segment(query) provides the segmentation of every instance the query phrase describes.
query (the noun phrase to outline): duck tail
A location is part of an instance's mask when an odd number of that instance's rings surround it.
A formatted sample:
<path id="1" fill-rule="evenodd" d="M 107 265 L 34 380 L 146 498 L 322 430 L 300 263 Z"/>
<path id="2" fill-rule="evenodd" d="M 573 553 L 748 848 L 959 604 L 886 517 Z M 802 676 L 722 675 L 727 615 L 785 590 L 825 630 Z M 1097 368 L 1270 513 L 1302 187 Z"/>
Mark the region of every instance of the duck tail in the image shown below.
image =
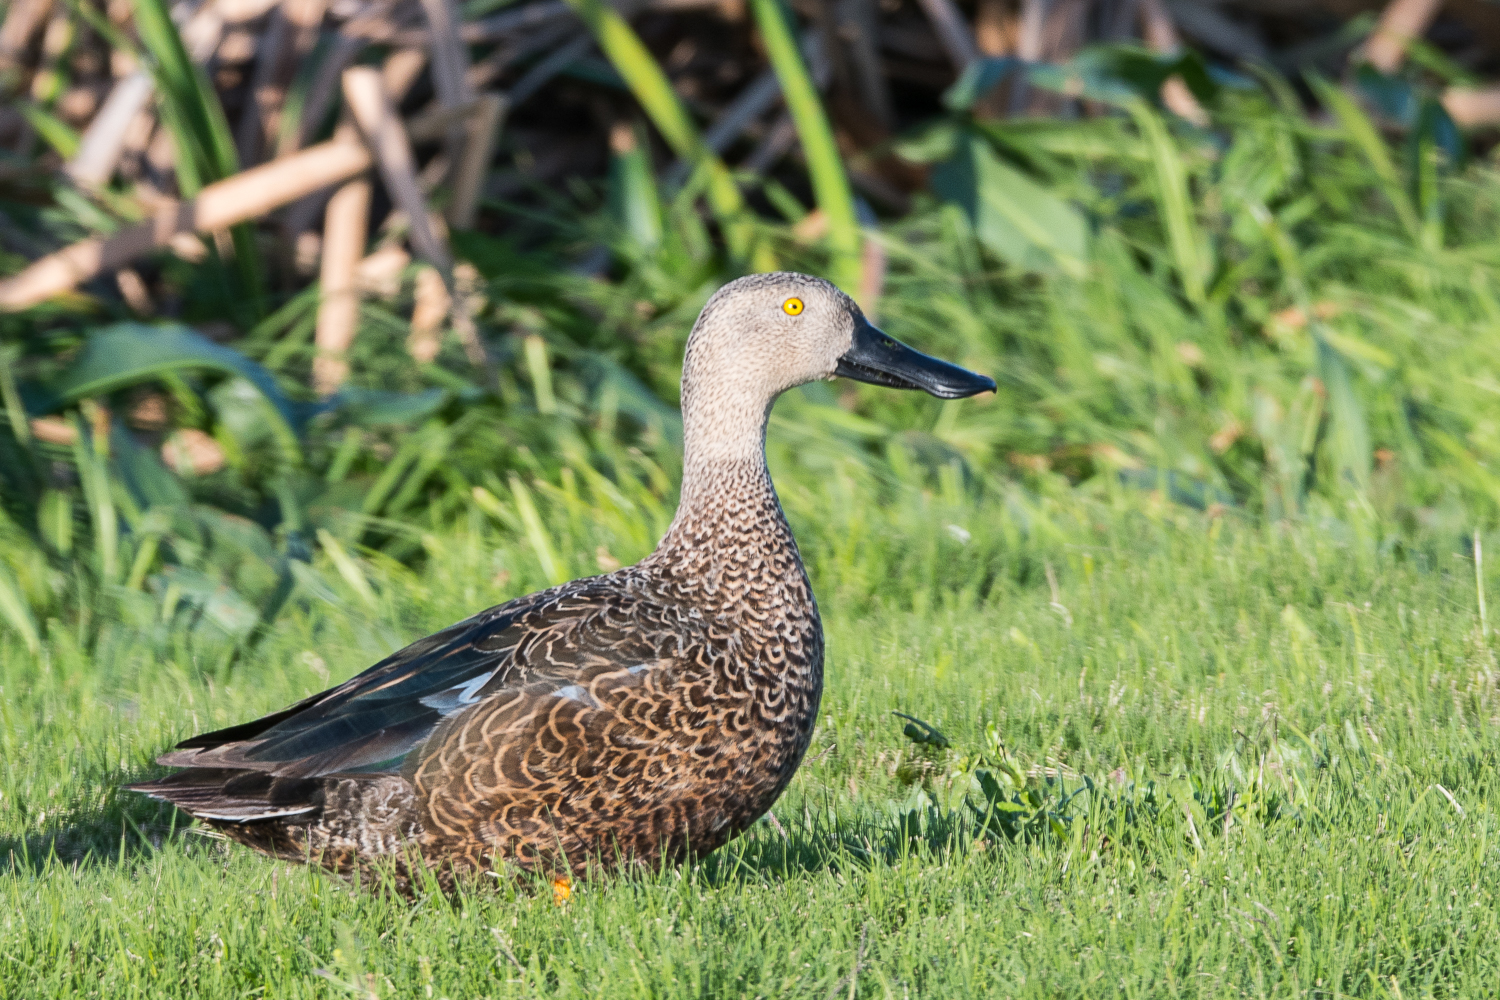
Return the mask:
<path id="1" fill-rule="evenodd" d="M 125 788 L 172 804 L 199 819 L 231 823 L 243 823 L 275 819 L 292 822 L 309 821 L 322 811 L 325 783 L 315 779 L 278 777 L 263 771 L 223 768 L 190 768 L 156 780 L 129 785 Z"/>

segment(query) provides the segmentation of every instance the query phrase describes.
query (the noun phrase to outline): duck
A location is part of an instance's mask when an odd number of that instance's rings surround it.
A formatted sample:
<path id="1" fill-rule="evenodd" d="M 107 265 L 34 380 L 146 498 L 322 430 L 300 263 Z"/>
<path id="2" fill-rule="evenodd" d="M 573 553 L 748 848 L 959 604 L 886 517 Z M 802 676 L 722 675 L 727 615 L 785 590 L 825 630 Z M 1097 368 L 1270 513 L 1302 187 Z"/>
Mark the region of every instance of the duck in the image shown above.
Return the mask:
<path id="1" fill-rule="evenodd" d="M 128 788 L 172 804 L 226 837 L 274 858 L 309 863 L 353 879 L 392 877 L 404 893 L 432 882 L 449 891 L 465 877 L 518 871 L 552 875 L 560 900 L 570 892 L 572 872 L 669 863 L 710 853 L 747 829 L 773 806 L 799 767 L 812 737 L 824 684 L 824 637 L 816 599 L 766 465 L 765 440 L 770 409 L 779 395 L 800 384 L 839 377 L 953 400 L 996 389 L 994 379 L 922 353 L 880 331 L 849 296 L 822 278 L 785 272 L 748 275 L 728 282 L 710 297 L 688 335 L 681 382 L 684 460 L 678 512 L 653 552 L 637 564 L 506 601 L 415 642 L 337 686 L 253 721 L 188 738 L 157 761 L 178 771 Z"/>

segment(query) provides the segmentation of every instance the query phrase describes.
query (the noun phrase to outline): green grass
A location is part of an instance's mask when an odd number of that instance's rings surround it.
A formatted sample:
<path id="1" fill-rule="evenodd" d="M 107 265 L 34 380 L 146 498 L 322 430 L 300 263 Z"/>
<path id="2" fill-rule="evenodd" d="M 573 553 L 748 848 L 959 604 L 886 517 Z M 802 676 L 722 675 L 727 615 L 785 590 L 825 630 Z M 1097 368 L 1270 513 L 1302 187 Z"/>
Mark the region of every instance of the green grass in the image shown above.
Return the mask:
<path id="1" fill-rule="evenodd" d="M 150 758 L 178 737 L 273 709 L 352 673 L 403 642 L 488 604 L 543 584 L 536 538 L 471 517 L 425 538 L 429 558 L 420 573 L 378 557 L 360 561 L 378 596 L 371 607 L 331 564 L 320 564 L 337 602 L 289 608 L 272 638 L 228 672 L 207 632 L 106 626 L 87 652 L 55 621 L 37 661 L 11 636 L 0 649 L 0 844 L 9 860 L 0 882 L 0 996 L 471 997 L 1484 996 L 1500 981 L 1499 831 L 1500 665 L 1478 619 L 1474 567 L 1457 538 L 1392 541 L 1355 507 L 1294 526 L 1209 518 L 1140 492 L 1047 500 L 942 476 L 924 490 L 919 476 L 882 482 L 851 461 L 809 471 L 778 459 L 779 481 L 821 599 L 828 634 L 829 684 L 810 758 L 775 811 L 786 837 L 767 823 L 698 865 L 585 882 L 564 907 L 525 881 L 408 903 L 191 833 L 167 810 L 117 790 L 121 782 L 156 772 Z M 570 573 L 594 571 L 599 549 L 624 561 L 644 554 L 655 514 L 601 501 L 564 484 L 537 494 L 548 545 Z M 1043 811 L 1012 841 L 970 806 L 1008 769 Z M 953 742 L 946 750 L 908 740 L 895 710 L 929 721 Z"/>

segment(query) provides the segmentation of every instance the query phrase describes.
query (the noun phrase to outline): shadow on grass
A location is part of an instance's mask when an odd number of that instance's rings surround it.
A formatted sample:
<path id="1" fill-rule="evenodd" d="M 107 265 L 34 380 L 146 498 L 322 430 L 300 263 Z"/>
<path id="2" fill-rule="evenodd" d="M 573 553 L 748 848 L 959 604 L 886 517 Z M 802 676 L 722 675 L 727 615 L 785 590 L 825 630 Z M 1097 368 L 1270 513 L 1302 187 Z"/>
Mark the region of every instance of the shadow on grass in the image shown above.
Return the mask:
<path id="1" fill-rule="evenodd" d="M 683 864 L 700 865 L 703 876 L 715 884 L 775 882 L 828 871 L 847 871 L 897 863 L 911 856 L 937 863 L 966 850 L 975 833 L 960 815 L 929 810 L 925 816 L 889 816 L 873 811 L 854 818 L 807 813 L 783 823 L 765 818 L 724 847 L 703 858 L 663 865 L 659 872 L 635 871 L 643 877 L 669 876 Z M 73 868 L 132 865 L 148 860 L 170 843 L 180 848 L 201 842 L 192 832 L 202 829 L 189 815 L 168 804 L 125 790 L 123 786 L 141 778 L 132 777 L 117 783 L 102 804 L 49 814 L 46 827 L 38 832 L 0 838 L 0 873 L 37 875 L 56 863 Z M 495 884 L 480 879 L 475 884 Z"/>
<path id="2" fill-rule="evenodd" d="M 938 864 L 966 851 L 978 832 L 962 813 L 932 809 L 889 816 L 872 811 L 853 818 L 805 812 L 800 820 L 787 825 L 779 821 L 763 820 L 732 842 L 703 860 L 704 875 L 715 884 L 775 881 L 826 872 L 843 872 L 897 864 L 911 858 Z"/>
<path id="3" fill-rule="evenodd" d="M 115 865 L 153 856 L 170 840 L 182 837 L 193 821 L 174 807 L 118 787 L 140 779 L 131 777 L 113 788 L 102 805 L 50 813 L 45 828 L 39 832 L 0 837 L 0 872 L 40 874 L 50 863 L 78 868 L 108 864 Z"/>

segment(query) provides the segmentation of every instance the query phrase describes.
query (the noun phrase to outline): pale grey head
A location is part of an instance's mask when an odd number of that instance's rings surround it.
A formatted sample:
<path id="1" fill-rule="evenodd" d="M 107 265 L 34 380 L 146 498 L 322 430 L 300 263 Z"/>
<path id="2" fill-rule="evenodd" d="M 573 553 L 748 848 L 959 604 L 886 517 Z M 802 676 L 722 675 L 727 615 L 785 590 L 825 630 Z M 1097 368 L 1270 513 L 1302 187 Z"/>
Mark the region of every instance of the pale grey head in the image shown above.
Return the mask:
<path id="1" fill-rule="evenodd" d="M 783 391 L 808 382 L 840 376 L 894 388 L 920 389 L 943 398 L 958 398 L 996 389 L 992 379 L 917 352 L 873 327 L 850 297 L 824 279 L 788 272 L 749 275 L 726 284 L 707 302 L 689 338 L 683 369 L 682 398 L 687 466 L 716 461 L 756 460 L 762 453 L 766 420 L 771 405 Z"/>

